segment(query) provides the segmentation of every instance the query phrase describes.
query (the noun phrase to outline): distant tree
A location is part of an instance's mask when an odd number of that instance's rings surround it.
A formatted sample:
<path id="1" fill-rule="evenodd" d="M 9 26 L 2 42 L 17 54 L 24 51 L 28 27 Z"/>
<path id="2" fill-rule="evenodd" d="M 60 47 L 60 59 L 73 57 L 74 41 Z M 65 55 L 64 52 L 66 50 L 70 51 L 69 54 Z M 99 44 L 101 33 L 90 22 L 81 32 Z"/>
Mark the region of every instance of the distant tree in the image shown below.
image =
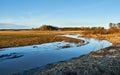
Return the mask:
<path id="1" fill-rule="evenodd" d="M 117 23 L 117 26 L 119 30 L 120 28 L 120 23 Z"/>
<path id="2" fill-rule="evenodd" d="M 113 27 L 113 23 L 110 23 L 109 26 L 110 29 L 114 28 Z"/>
<path id="3" fill-rule="evenodd" d="M 109 32 L 112 33 L 119 32 L 120 30 L 120 23 L 110 23 L 109 26 Z"/>
<path id="4" fill-rule="evenodd" d="M 58 30 L 60 28 L 56 27 L 55 27 L 51 25 L 43 25 L 38 29 L 43 30 Z"/>

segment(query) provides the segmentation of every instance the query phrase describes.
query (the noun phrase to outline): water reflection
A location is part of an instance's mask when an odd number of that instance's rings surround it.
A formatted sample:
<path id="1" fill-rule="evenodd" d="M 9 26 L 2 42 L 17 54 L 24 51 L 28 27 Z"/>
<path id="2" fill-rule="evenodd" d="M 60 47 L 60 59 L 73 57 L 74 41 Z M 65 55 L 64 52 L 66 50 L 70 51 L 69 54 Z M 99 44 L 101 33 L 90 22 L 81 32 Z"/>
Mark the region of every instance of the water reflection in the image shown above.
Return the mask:
<path id="1" fill-rule="evenodd" d="M 111 43 L 105 40 L 88 39 L 84 38 L 77 38 L 81 35 L 76 34 L 78 35 L 63 35 L 63 36 L 79 39 L 81 39 L 85 41 L 85 45 L 81 46 L 77 46 L 76 44 L 72 43 L 69 45 L 73 47 L 68 48 L 60 48 L 60 47 L 70 43 L 63 42 L 65 41 L 59 42 L 49 43 L 45 44 L 29 46 L 21 47 L 7 48 L 6 47 L 4 51 L 0 51 L 0 75 L 9 75 L 13 73 L 20 72 L 25 71 L 23 70 L 28 70 L 32 68 L 33 68 L 37 69 L 35 67 L 43 66 L 47 64 L 56 62 L 61 61 L 67 60 L 72 58 L 77 57 L 81 55 L 86 54 L 94 50 L 98 50 L 102 48 L 108 47 L 112 45 Z M 8 57 L 13 58 L 15 59 L 12 59 L 1 61 L 1 59 L 6 58 Z"/>

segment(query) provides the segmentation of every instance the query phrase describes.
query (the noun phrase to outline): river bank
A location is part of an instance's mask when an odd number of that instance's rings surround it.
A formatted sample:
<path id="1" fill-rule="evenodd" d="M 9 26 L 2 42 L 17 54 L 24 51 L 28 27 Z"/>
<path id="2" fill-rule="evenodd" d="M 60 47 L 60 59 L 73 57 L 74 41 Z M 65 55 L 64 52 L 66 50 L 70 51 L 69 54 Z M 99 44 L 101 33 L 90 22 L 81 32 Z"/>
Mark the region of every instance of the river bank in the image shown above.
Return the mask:
<path id="1" fill-rule="evenodd" d="M 48 68 L 43 70 L 39 72 L 37 72 L 33 75 L 118 75 L 120 74 L 120 49 L 119 49 L 120 47 L 118 47 L 119 50 L 111 50 L 115 48 L 112 45 L 111 47 L 103 49 L 104 50 L 95 51 L 97 52 L 92 52 L 86 55 L 81 56 L 77 58 L 72 59 L 64 62 L 58 63 L 60 64 L 53 65 L 49 67 Z"/>
<path id="2" fill-rule="evenodd" d="M 9 48 L 5 48 L 5 50 L 1 51 L 0 54 L 1 55 L 0 64 L 1 65 L 0 70 L 4 70 L 0 72 L 0 74 L 5 75 L 11 75 L 9 74 L 18 75 L 30 75 L 37 71 L 38 71 L 39 67 L 43 66 L 43 67 L 48 64 L 54 63 L 71 59 L 77 57 L 79 57 L 81 55 L 90 53 L 91 51 L 95 51 L 101 49 L 101 47 L 101 45 L 104 44 L 104 46 L 102 46 L 102 48 L 105 48 L 111 46 L 111 43 L 105 40 L 97 40 L 95 39 L 77 38 L 81 35 L 79 34 L 73 34 L 71 35 L 67 34 L 65 35 L 61 35 L 59 36 L 63 36 L 67 38 L 70 38 L 78 40 L 83 40 L 84 42 L 82 46 L 80 43 L 71 43 L 62 41 L 60 42 L 56 42 L 48 43 L 37 45 L 29 46 L 17 47 Z"/>
<path id="3" fill-rule="evenodd" d="M 120 75 L 120 53 L 119 34 L 114 35 L 116 34 L 102 35 L 99 34 L 95 35 L 88 36 L 90 37 L 105 39 L 111 41 L 113 44 L 113 46 L 112 46 L 98 50 L 99 51 L 93 51 L 90 53 L 76 58 L 66 61 L 59 63 L 55 65 L 50 66 L 47 68 L 38 72 L 37 72 L 32 75 Z M 85 37 L 89 37 L 87 36 L 82 36 Z M 117 38 L 119 39 L 116 39 Z"/>

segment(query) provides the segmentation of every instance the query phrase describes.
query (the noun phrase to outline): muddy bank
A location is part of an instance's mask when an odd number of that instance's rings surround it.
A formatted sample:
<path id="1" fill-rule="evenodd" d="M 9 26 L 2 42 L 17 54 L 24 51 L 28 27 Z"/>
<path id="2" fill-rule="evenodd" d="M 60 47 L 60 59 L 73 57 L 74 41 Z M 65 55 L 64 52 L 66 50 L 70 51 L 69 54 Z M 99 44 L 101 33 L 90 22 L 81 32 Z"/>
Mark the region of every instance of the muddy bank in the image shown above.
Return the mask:
<path id="1" fill-rule="evenodd" d="M 92 52 L 86 55 L 81 56 L 77 58 L 72 59 L 67 61 L 62 62 L 55 65 L 50 66 L 47 68 L 41 71 L 35 73 L 32 75 L 120 75 L 120 46 L 113 46 L 100 50 Z"/>

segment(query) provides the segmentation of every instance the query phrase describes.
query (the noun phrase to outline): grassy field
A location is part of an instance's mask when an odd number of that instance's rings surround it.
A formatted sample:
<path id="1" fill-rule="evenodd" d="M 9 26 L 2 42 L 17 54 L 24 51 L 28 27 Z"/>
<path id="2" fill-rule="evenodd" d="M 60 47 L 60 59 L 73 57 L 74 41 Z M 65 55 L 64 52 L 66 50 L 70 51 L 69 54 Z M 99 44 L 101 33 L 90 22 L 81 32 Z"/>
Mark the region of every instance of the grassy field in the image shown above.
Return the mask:
<path id="1" fill-rule="evenodd" d="M 67 38 L 62 36 L 58 36 L 56 35 L 69 34 L 76 34 L 80 33 L 81 35 L 82 31 L 40 31 L 26 30 L 22 30 L 20 31 L 0 31 L 0 48 L 12 47 L 19 46 L 24 46 L 38 44 L 47 43 L 52 42 L 63 41 L 63 40 L 69 42 L 75 42 L 77 43 L 82 41 L 75 40 L 77 39 Z M 120 33 L 108 34 L 101 34 L 99 33 L 93 34 L 89 33 L 91 34 L 86 34 L 82 37 L 95 38 L 100 39 L 104 39 L 109 41 L 113 43 L 113 45 L 120 45 L 120 40 L 119 42 L 120 37 Z"/>
<path id="2" fill-rule="evenodd" d="M 76 40 L 78 39 L 69 38 L 61 36 L 57 36 L 57 35 L 66 34 L 73 34 L 78 32 L 72 31 L 35 31 L 29 30 L 25 31 L 21 30 L 23 31 L 0 31 L 0 48 L 12 47 L 21 46 L 33 45 L 38 44 L 53 42 L 61 41 L 72 42 L 78 43 L 82 43 L 84 41 Z"/>

